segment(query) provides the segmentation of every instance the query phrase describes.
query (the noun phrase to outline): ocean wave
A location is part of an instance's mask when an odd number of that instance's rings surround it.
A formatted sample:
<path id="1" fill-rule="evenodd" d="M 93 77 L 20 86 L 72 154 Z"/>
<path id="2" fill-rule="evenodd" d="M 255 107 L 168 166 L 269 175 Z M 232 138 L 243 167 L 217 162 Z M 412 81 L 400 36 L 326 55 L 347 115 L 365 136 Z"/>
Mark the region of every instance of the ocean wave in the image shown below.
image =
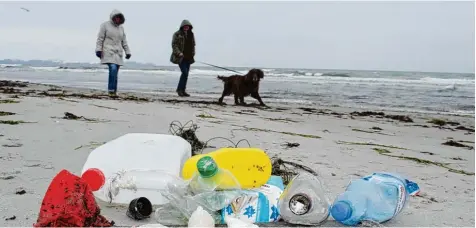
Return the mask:
<path id="1" fill-rule="evenodd" d="M 354 75 L 351 73 L 330 73 L 302 70 L 289 70 L 265 69 L 266 74 L 264 80 L 272 82 L 287 82 L 302 83 L 314 85 L 327 84 L 353 84 L 357 85 L 364 84 L 378 86 L 399 85 L 403 85 L 424 87 L 426 86 L 430 87 L 439 86 L 437 90 L 446 91 L 456 90 L 462 87 L 474 86 L 475 82 L 474 77 L 458 78 L 442 78 L 431 76 L 413 76 L 413 78 L 405 77 L 395 77 L 385 76 L 381 73 L 369 72 L 364 75 L 362 73 Z M 27 71 L 50 72 L 68 72 L 92 74 L 108 72 L 106 66 L 101 65 L 84 67 L 70 66 L 59 66 L 33 67 L 16 64 L 1 64 L 0 71 Z M 128 74 L 135 75 L 145 75 L 170 76 L 174 77 L 181 72 L 177 67 L 169 67 L 169 69 L 164 68 L 154 69 L 129 69 L 127 68 L 121 69 L 121 75 L 127 77 Z M 236 73 L 224 70 L 192 68 L 190 75 L 191 78 L 214 77 L 221 75 L 228 76 Z M 244 75 L 248 70 L 237 70 Z"/>

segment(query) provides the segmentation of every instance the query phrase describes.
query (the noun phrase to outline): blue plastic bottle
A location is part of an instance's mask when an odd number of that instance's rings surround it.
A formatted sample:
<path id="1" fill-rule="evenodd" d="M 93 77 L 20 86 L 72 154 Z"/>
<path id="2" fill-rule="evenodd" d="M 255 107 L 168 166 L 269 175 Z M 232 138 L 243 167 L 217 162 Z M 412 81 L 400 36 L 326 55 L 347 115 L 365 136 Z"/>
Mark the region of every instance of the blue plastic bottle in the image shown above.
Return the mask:
<path id="1" fill-rule="evenodd" d="M 381 223 L 385 222 L 393 218 L 402 210 L 405 205 L 409 195 L 413 195 L 419 192 L 419 188 L 417 184 L 403 178 L 396 174 L 384 173 L 375 173 L 371 175 L 351 182 L 348 186 L 345 192 L 338 196 L 331 207 L 331 216 L 337 221 L 345 225 L 354 226 L 365 220 Z"/>

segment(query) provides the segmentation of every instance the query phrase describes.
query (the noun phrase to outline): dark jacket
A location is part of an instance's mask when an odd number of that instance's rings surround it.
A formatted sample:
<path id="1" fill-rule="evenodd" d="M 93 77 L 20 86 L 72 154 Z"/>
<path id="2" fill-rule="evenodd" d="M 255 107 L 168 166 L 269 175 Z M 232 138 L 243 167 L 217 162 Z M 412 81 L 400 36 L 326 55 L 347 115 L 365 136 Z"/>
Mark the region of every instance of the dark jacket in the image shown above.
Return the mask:
<path id="1" fill-rule="evenodd" d="M 192 50 L 188 50 L 191 54 L 191 56 L 189 60 L 192 65 L 196 61 L 194 60 L 195 52 L 195 42 L 194 35 L 192 31 L 193 27 L 191 23 L 187 20 L 183 20 L 178 31 L 177 31 L 173 34 L 172 43 L 172 53 L 170 59 L 171 62 L 175 64 L 179 64 L 181 59 L 179 56 L 180 53 L 186 54 L 184 52 L 186 39 L 184 31 L 182 30 L 183 26 L 187 25 L 190 26 L 190 30 L 188 31 L 188 35 L 191 40 L 192 44 L 190 46 Z"/>

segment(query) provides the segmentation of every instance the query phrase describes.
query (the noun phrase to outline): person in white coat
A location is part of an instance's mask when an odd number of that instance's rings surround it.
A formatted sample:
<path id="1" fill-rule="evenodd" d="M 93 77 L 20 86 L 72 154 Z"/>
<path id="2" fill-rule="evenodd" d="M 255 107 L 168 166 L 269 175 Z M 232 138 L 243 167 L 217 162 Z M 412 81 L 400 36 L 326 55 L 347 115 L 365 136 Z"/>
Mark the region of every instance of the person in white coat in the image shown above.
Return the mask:
<path id="1" fill-rule="evenodd" d="M 123 25 L 125 21 L 125 17 L 121 12 L 117 10 L 113 10 L 110 16 L 110 20 L 105 22 L 101 24 L 98 35 L 96 45 L 96 56 L 101 59 L 101 64 L 107 64 L 109 69 L 108 89 L 109 95 L 117 95 L 118 73 L 119 69 L 122 64 L 123 66 L 123 53 L 125 52 L 126 56 L 125 57 L 126 59 L 130 59 L 131 55 L 130 49 L 127 40 Z"/>

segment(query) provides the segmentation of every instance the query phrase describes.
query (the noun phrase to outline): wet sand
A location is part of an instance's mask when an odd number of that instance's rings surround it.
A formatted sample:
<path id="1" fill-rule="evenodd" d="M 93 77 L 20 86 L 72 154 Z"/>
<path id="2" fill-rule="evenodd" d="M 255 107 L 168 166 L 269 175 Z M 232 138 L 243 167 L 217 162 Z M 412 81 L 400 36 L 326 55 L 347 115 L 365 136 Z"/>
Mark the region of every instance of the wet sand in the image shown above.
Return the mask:
<path id="1" fill-rule="evenodd" d="M 407 176 L 421 186 L 421 194 L 417 197 L 412 197 L 402 213 L 383 226 L 461 226 L 474 227 L 474 188 L 474 117 L 434 115 L 414 113 L 380 113 L 376 110 L 360 110 L 340 108 L 324 109 L 273 103 L 269 103 L 269 108 L 233 106 L 231 96 L 225 100 L 229 105 L 221 106 L 210 100 L 171 97 L 126 93 L 113 100 L 100 91 L 33 84 L 23 84 L 0 81 L 0 189 L 1 226 L 30 226 L 35 223 L 42 199 L 51 180 L 61 169 L 66 169 L 78 175 L 90 151 L 99 145 L 127 133 L 135 132 L 150 133 L 168 133 L 170 123 L 176 119 L 182 123 L 192 120 L 198 125 L 197 136 L 202 142 L 217 136 L 228 138 L 235 142 L 246 138 L 252 146 L 262 148 L 270 155 L 308 166 L 320 173 L 332 199 L 343 190 L 350 180 L 377 171 L 397 172 Z M 152 219 L 138 223 L 125 217 L 125 207 L 108 205 L 100 202 L 103 215 L 121 225 L 134 225 L 157 222 Z M 229 146 L 228 141 L 216 139 L 208 143 L 214 147 Z M 77 120 L 63 119 L 65 111 L 83 117 Z M 299 143 L 298 147 L 289 148 L 285 145 L 289 143 Z M 335 221 L 329 221 L 323 226 L 336 226 Z M 249 98 L 245 98 L 248 103 L 256 102 Z M 14 216 L 14 220 L 5 220 Z"/>

